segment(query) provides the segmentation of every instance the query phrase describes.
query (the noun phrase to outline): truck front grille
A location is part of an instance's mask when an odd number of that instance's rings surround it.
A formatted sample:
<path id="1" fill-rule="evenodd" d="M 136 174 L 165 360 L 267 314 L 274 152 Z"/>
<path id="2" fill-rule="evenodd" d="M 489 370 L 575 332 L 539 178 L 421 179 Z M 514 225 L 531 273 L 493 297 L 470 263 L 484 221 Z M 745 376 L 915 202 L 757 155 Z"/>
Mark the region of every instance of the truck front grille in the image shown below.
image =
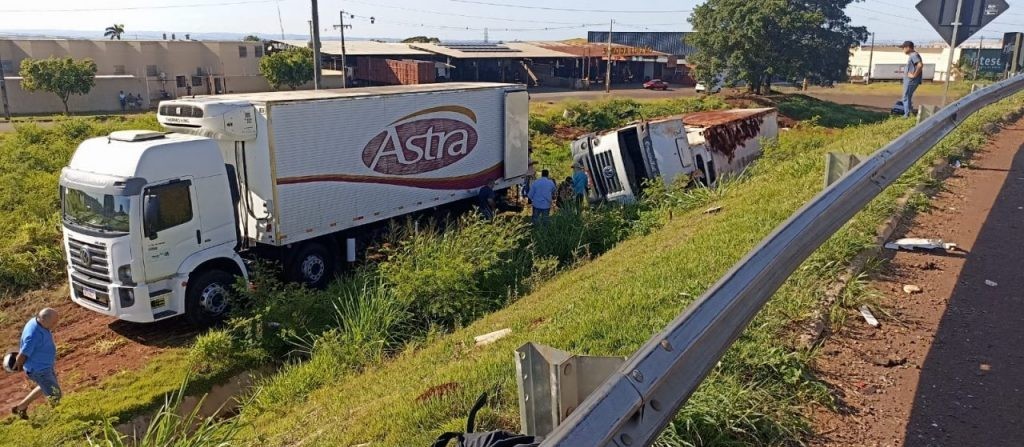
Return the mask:
<path id="1" fill-rule="evenodd" d="M 71 265 L 72 288 L 76 296 L 80 299 L 91 301 L 109 308 L 109 302 L 108 287 L 111 283 L 111 269 L 105 245 L 87 243 L 68 237 L 68 259 Z"/>
<path id="2" fill-rule="evenodd" d="M 596 180 L 600 180 L 604 186 L 606 194 L 618 193 L 624 190 L 619 180 L 618 174 L 615 168 L 614 159 L 611 152 L 603 152 L 601 153 L 595 153 L 592 158 L 595 166 L 592 175 Z"/>

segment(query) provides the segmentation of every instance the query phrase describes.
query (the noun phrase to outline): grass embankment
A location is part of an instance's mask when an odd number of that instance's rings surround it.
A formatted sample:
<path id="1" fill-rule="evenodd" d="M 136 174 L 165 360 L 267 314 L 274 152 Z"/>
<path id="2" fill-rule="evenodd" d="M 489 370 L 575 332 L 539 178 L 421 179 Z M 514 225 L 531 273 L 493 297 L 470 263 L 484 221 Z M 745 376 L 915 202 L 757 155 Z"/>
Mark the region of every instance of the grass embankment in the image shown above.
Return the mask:
<path id="1" fill-rule="evenodd" d="M 493 226 L 469 219 L 448 232 L 397 230 L 382 253 L 385 259 L 335 283 L 329 291 L 317 293 L 277 284 L 269 276 L 237 306 L 236 316 L 224 331 L 213 331 L 199 338 L 190 350 L 175 350 L 157 357 L 142 371 L 119 373 L 95 389 L 73 393 L 54 412 L 43 408 L 29 423 L 16 421 L 0 426 L 0 440 L 16 439 L 19 445 L 50 445 L 75 442 L 100 419 L 123 419 L 160 404 L 165 394 L 176 389 L 183 377 L 193 375 L 192 390 L 202 390 L 235 370 L 280 362 L 280 358 L 295 358 L 294 347 L 311 352 L 329 352 L 333 362 L 328 368 L 339 371 L 376 363 L 407 345 L 467 323 L 512 301 L 559 270 L 603 252 L 628 235 L 645 233 L 657 223 L 643 207 L 611 208 L 558 215 L 544 231 L 529 232 L 521 217 L 502 219 Z M 30 126 L 13 135 L 32 153 L 55 142 L 66 151 L 35 170 L 51 177 L 32 185 L 29 191 L 43 201 L 34 213 L 25 213 L 24 221 L 44 228 L 51 236 L 20 247 L 25 254 L 48 247 L 55 269 L 40 271 L 25 284 L 55 278 L 61 259 L 56 211 L 56 174 L 80 139 L 112 130 L 87 121 L 72 119 L 48 131 Z M 588 120 L 582 126 L 615 125 L 643 117 L 725 106 L 716 100 L 663 101 L 643 105 L 623 100 L 591 106 L 573 104 L 574 118 Z M 552 164 L 568 166 L 567 140 L 555 140 L 538 152 L 547 153 Z M 553 115 L 537 115 L 559 130 L 577 123 Z M 314 378 L 303 385 L 309 390 L 324 384 Z M 290 389 L 286 399 L 303 398 Z M 268 389 L 266 401 L 273 402 L 275 397 Z M 533 138 L 545 137 L 534 130 Z M 148 127 L 146 122 L 133 127 Z"/>
<path id="2" fill-rule="evenodd" d="M 872 95 L 898 95 L 902 93 L 902 83 L 897 81 L 876 81 L 868 85 L 860 83 L 837 83 L 833 89 L 821 89 L 822 92 L 836 91 L 842 93 Z M 970 93 L 973 84 L 984 85 L 991 84 L 991 81 L 979 80 L 977 81 L 953 81 L 949 86 L 949 95 L 953 98 L 958 98 Z M 945 82 L 924 82 L 917 88 L 915 95 L 941 96 L 945 88 Z"/>
<path id="3" fill-rule="evenodd" d="M 327 348 L 304 364 L 288 368 L 263 387 L 270 397 L 243 411 L 245 443 L 255 445 L 350 445 L 366 443 L 388 446 L 427 445 L 440 431 L 459 430 L 477 393 L 489 390 L 495 397 L 478 419 L 480 428 L 518 428 L 515 374 L 511 351 L 528 340 L 583 354 L 627 355 L 680 311 L 771 230 L 821 189 L 822 154 L 828 151 L 870 153 L 911 127 L 907 119 L 835 130 L 812 127 L 787 132 L 744 177 L 702 197 L 702 201 L 689 201 L 662 230 L 626 241 L 602 257 L 544 283 L 511 305 L 451 334 L 438 334 L 416 342 L 395 358 L 357 370 L 337 371 Z M 831 403 L 827 390 L 806 367 L 812 353 L 791 348 L 791 329 L 812 313 L 825 289 L 854 255 L 871 244 L 877 224 L 896 210 L 896 201 L 908 188 L 925 180 L 926 160 L 905 175 L 822 247 L 792 276 L 728 353 L 659 441 L 660 446 L 707 445 L 775 445 L 801 441 L 808 434 L 807 405 Z M 982 124 L 994 121 L 1010 108 L 1023 105 L 1020 96 L 977 114 L 932 152 L 931 157 L 948 157 L 983 144 Z M 513 334 L 495 344 L 473 348 L 473 336 L 508 327 Z M 699 210 L 707 203 L 724 207 L 720 213 L 708 216 Z M 857 295 L 848 293 L 842 305 L 856 305 Z"/>

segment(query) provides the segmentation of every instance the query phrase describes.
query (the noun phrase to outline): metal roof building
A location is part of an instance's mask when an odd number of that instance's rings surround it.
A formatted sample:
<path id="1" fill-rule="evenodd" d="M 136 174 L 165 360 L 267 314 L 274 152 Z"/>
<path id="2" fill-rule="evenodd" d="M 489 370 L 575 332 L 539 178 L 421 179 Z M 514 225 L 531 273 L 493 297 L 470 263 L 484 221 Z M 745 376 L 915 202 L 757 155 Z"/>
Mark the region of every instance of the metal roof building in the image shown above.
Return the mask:
<path id="1" fill-rule="evenodd" d="M 650 49 L 684 59 L 696 51 L 692 46 L 686 43 L 686 37 L 692 34 L 692 32 L 612 32 L 612 43 L 617 44 Z M 606 43 L 608 39 L 608 31 L 588 31 L 588 43 Z"/>

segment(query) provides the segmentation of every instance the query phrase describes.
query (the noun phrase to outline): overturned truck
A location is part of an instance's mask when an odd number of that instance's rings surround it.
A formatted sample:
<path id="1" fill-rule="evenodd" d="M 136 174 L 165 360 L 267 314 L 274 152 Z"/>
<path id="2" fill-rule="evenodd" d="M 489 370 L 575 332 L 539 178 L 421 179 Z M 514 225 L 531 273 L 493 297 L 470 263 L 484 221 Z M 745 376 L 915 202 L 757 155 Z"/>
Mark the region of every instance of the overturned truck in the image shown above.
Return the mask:
<path id="1" fill-rule="evenodd" d="M 575 164 L 583 167 L 590 180 L 590 200 L 595 201 L 613 201 L 627 203 L 635 200 L 646 181 L 660 178 L 669 186 L 684 176 L 707 186 L 712 186 L 724 175 L 739 173 L 762 152 L 762 139 L 774 139 L 778 136 L 777 110 L 772 108 L 760 108 L 702 112 L 638 122 L 610 132 L 585 135 L 572 143 L 572 155 Z"/>

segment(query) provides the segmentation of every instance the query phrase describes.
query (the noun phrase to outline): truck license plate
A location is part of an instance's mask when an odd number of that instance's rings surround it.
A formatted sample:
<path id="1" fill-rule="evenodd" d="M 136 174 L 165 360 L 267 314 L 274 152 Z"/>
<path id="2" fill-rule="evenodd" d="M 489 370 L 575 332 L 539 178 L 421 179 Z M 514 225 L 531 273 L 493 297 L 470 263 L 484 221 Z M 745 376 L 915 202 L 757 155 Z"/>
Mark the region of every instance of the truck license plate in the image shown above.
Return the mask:
<path id="1" fill-rule="evenodd" d="M 87 288 L 83 288 L 82 291 L 83 296 L 90 299 L 96 299 L 97 297 L 97 292 L 94 290 Z"/>

